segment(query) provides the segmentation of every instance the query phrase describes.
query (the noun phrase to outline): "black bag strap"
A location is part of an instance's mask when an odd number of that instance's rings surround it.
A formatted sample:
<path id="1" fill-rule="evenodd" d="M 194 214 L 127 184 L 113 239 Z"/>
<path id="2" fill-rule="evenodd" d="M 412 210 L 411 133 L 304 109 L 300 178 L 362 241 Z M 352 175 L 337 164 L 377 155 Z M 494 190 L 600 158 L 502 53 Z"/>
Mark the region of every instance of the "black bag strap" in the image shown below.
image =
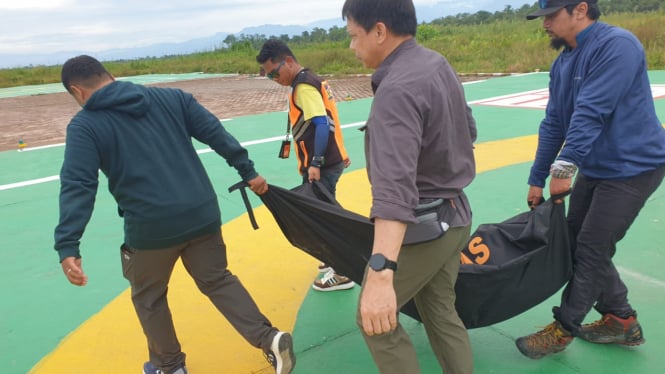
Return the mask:
<path id="1" fill-rule="evenodd" d="M 290 139 L 291 129 L 289 115 L 287 112 L 286 132 L 286 140 L 288 141 Z"/>
<path id="2" fill-rule="evenodd" d="M 553 195 L 550 196 L 550 200 L 558 200 L 563 198 L 571 194 L 572 190 L 573 189 L 570 189 L 562 193 Z"/>
<path id="3" fill-rule="evenodd" d="M 286 125 L 286 139 L 284 140 L 289 141 L 290 139 L 291 132 L 290 115 L 290 106 L 288 100 L 287 101 L 287 107 L 286 116 L 287 120 Z"/>
<path id="4" fill-rule="evenodd" d="M 550 196 L 550 200 L 554 201 L 562 199 L 567 196 L 571 194 L 572 190 L 573 189 L 570 189 L 562 193 L 553 195 Z M 546 200 L 545 198 L 541 196 L 540 199 L 536 205 L 539 205 L 545 202 Z M 527 205 L 532 209 L 533 209 L 531 201 L 527 201 Z"/>
<path id="5" fill-rule="evenodd" d="M 229 193 L 233 192 L 234 190 L 239 189 L 246 209 L 248 213 L 250 221 L 254 230 L 257 230 L 259 227 L 254 216 L 253 209 L 247 195 L 246 188 L 249 186 L 247 182 L 242 181 L 233 185 L 228 189 Z"/>

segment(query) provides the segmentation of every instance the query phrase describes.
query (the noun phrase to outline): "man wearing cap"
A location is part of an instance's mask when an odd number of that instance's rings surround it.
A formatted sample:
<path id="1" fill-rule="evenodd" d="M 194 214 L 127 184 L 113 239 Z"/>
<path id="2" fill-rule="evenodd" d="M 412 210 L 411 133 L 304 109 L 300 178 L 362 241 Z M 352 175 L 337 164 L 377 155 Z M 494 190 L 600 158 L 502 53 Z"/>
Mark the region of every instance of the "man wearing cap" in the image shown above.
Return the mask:
<path id="1" fill-rule="evenodd" d="M 533 208 L 541 201 L 546 180 L 550 176 L 549 191 L 551 196 L 571 190 L 573 176 L 578 173 L 571 194 L 568 215 L 571 236 L 575 243 L 573 276 L 563 291 L 560 306 L 553 308 L 554 322 L 537 333 L 517 339 L 516 346 L 525 356 L 535 359 L 564 350 L 576 336 L 594 343 L 608 344 L 637 345 L 644 343 L 643 330 L 627 297 L 628 291 L 612 261 L 617 242 L 622 239 L 649 197 L 661 184 L 665 171 L 665 131 L 656 115 L 648 77 L 644 51 L 638 39 L 628 31 L 599 22 L 600 12 L 596 1 L 539 0 L 539 10 L 528 15 L 527 19 L 543 18 L 543 27 L 550 37 L 552 48 L 562 51 L 552 65 L 550 72 L 549 99 L 544 118 L 540 124 L 538 148 L 529 178 L 528 205 Z M 583 320 L 593 307 L 603 316 L 594 323 L 582 325 Z"/>

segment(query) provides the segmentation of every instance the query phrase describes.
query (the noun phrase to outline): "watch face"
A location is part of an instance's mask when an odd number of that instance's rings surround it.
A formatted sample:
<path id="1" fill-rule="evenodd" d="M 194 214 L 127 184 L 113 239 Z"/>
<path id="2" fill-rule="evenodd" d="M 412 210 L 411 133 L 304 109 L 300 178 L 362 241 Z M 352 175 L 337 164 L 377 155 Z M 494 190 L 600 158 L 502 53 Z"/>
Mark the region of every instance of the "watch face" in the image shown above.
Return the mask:
<path id="1" fill-rule="evenodd" d="M 373 270 L 378 271 L 385 269 L 386 260 L 385 257 L 379 254 L 375 254 L 370 257 L 369 261 L 369 265 Z"/>

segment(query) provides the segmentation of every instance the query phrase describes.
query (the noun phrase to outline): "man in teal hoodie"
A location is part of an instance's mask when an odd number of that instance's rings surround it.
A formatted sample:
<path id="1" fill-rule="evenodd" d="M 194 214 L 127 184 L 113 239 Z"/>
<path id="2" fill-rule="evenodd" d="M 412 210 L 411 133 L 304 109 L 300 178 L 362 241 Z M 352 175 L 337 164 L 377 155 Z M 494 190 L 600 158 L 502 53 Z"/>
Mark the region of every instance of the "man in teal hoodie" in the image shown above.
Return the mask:
<path id="1" fill-rule="evenodd" d="M 277 373 L 290 373 L 295 363 L 291 335 L 274 328 L 257 306 L 238 278 L 227 269 L 226 248 L 221 235 L 221 216 L 215 191 L 192 143 L 192 137 L 208 145 L 231 165 L 255 193 L 262 194 L 269 189 L 265 179 L 257 174 L 246 150 L 224 128 L 216 117 L 197 102 L 192 95 L 176 89 L 149 87 L 118 81 L 95 59 L 89 56 L 78 56 L 67 61 L 62 68 L 62 84 L 82 108 L 73 118 L 67 128 L 65 155 L 61 171 L 60 218 L 55 231 L 55 248 L 59 255 L 63 272 L 73 285 L 85 286 L 87 277 L 81 266 L 80 239 L 92 214 L 98 185 L 98 169 L 108 178 L 109 190 L 117 202 L 120 215 L 124 218 L 124 243 L 121 247 L 123 273 L 131 285 L 133 303 L 148 342 L 150 358 L 144 365 L 143 374 L 171 373 L 186 374 L 185 357 L 176 335 L 167 300 L 168 282 L 175 264 L 179 258 L 200 289 L 250 344 L 262 349 Z"/>

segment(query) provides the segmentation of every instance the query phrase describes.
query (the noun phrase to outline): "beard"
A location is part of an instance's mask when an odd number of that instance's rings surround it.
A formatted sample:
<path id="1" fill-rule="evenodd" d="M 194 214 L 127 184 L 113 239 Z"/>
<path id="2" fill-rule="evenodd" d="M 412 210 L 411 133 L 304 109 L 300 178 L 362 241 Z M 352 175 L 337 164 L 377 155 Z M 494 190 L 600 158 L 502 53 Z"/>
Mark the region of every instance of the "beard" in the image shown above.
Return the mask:
<path id="1" fill-rule="evenodd" d="M 550 43 L 550 47 L 558 51 L 559 50 L 563 47 L 567 45 L 564 39 L 563 38 L 553 37 L 552 36 Z"/>

